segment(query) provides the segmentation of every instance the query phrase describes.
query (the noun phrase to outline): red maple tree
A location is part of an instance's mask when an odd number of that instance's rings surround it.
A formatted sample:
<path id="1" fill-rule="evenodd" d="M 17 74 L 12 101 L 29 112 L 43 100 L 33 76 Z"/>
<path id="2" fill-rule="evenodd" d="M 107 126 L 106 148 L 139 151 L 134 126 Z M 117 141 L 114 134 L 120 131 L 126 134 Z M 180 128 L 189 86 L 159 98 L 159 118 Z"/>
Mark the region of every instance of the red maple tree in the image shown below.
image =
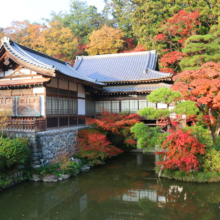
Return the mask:
<path id="1" fill-rule="evenodd" d="M 181 171 L 185 171 L 189 172 L 193 169 L 197 171 L 199 166 L 198 155 L 206 153 L 204 151 L 205 145 L 202 144 L 198 142 L 197 138 L 191 134 L 190 135 L 190 131 L 186 132 L 181 131 L 183 130 L 178 130 L 175 132 L 171 130 L 171 135 L 168 136 L 167 140 L 163 143 L 162 147 L 164 148 L 164 151 L 155 153 L 158 154 L 163 154 L 164 156 L 163 155 L 164 160 L 157 163 L 157 165 L 164 165 L 164 168 L 169 169 L 180 169 Z"/>
<path id="2" fill-rule="evenodd" d="M 172 87 L 173 90 L 179 91 L 183 94 L 184 99 L 189 100 L 196 102 L 199 109 L 203 114 L 203 120 L 207 125 L 211 134 L 213 140 L 215 140 L 215 136 L 217 136 L 220 132 L 220 121 L 219 117 L 220 111 L 219 112 L 220 104 L 220 63 L 209 62 L 203 65 L 197 70 L 186 70 L 179 74 L 174 77 L 175 83 Z"/>
<path id="3" fill-rule="evenodd" d="M 191 13 L 187 12 L 184 10 L 180 10 L 179 12 L 172 17 L 163 21 L 161 24 L 160 30 L 160 34 L 156 35 L 155 40 L 159 42 L 164 47 L 163 52 L 165 53 L 161 58 L 161 63 L 164 68 L 161 69 L 161 71 L 168 72 L 172 72 L 172 73 L 180 71 L 179 64 L 184 55 L 181 51 L 181 48 L 184 47 L 184 44 L 186 40 L 189 36 L 195 35 L 197 32 L 198 26 L 200 25 L 199 18 L 199 12 L 195 12 Z"/>
<path id="4" fill-rule="evenodd" d="M 90 161 L 94 164 L 102 164 L 104 159 L 114 156 L 119 155 L 117 154 L 123 153 L 123 151 L 113 145 L 112 144 L 111 142 L 107 140 L 106 135 L 100 133 L 100 132 L 92 130 L 82 130 L 78 132 L 77 140 L 78 144 L 79 154 L 82 158 L 85 158 Z"/>

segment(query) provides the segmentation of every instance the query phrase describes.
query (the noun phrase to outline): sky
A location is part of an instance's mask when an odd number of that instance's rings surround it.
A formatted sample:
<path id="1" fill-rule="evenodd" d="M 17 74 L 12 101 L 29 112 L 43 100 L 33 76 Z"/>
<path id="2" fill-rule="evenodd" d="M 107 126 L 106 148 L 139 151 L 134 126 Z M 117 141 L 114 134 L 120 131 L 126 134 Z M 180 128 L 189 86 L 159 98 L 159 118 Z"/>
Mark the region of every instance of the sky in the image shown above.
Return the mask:
<path id="1" fill-rule="evenodd" d="M 22 21 L 27 20 L 31 22 L 42 22 L 41 18 L 50 18 L 50 14 L 52 10 L 53 11 L 57 13 L 60 11 L 69 11 L 69 8 L 70 0 L 0 0 L 0 27 L 4 28 L 10 26 L 12 21 Z M 90 5 L 94 5 L 98 8 L 98 12 L 101 12 L 104 7 L 104 0 L 82 0 L 85 1 Z"/>

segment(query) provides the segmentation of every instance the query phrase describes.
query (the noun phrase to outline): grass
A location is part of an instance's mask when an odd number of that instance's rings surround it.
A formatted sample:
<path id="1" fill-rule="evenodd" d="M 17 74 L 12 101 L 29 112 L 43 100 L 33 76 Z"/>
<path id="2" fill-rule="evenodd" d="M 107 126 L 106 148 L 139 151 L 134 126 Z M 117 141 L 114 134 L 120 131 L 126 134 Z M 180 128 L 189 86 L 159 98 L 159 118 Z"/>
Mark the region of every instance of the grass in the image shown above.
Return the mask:
<path id="1" fill-rule="evenodd" d="M 182 181 L 191 182 L 197 182 L 202 183 L 211 182 L 220 182 L 220 173 L 218 172 L 205 172 L 207 173 L 200 171 L 197 172 L 195 171 L 188 173 L 184 171 L 177 171 L 167 170 L 163 170 L 162 175 L 162 177 L 166 178 L 171 179 Z"/>

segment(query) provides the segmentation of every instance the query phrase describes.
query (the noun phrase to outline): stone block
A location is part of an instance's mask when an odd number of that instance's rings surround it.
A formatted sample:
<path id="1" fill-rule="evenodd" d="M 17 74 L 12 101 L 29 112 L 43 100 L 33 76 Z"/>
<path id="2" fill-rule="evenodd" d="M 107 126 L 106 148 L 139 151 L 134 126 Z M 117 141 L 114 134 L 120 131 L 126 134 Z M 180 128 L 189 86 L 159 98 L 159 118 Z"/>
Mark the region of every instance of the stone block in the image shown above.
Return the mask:
<path id="1" fill-rule="evenodd" d="M 35 174 L 33 174 L 31 178 L 31 180 L 36 182 L 41 181 L 41 179 L 39 175 Z"/>
<path id="2" fill-rule="evenodd" d="M 43 182 L 57 182 L 58 180 L 58 176 L 54 175 L 46 175 L 42 178 Z"/>
<path id="3" fill-rule="evenodd" d="M 71 174 L 63 174 L 60 176 L 63 180 L 71 178 Z"/>

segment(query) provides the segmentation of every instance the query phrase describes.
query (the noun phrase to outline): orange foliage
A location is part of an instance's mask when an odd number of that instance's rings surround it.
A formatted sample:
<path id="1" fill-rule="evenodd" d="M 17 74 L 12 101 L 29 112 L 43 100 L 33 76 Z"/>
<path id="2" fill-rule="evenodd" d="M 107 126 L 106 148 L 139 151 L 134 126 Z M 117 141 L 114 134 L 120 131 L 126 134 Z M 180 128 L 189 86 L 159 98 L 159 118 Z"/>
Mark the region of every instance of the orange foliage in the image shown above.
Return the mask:
<path id="1" fill-rule="evenodd" d="M 60 22 L 51 22 L 48 28 L 46 25 L 34 24 L 29 23 L 26 21 L 21 22 L 17 21 L 13 21 L 11 27 L 5 28 L 3 31 L 4 35 L 10 38 L 17 43 L 46 54 L 53 57 L 61 60 L 66 61 L 72 62 L 74 60 L 77 49 L 79 45 L 78 40 L 73 34 L 69 28 L 62 26 Z"/>
<path id="2" fill-rule="evenodd" d="M 117 154 L 123 153 L 123 151 L 117 148 L 108 141 L 105 135 L 100 133 L 101 132 L 90 130 L 82 130 L 78 132 L 77 140 L 78 142 L 78 147 L 80 156 L 89 160 L 94 164 L 101 164 L 104 159 L 114 156 L 119 155 Z"/>
<path id="3" fill-rule="evenodd" d="M 124 140 L 124 143 L 129 146 L 133 146 L 137 143 L 136 142 L 133 138 L 133 136 L 130 132 L 130 128 L 135 124 L 140 122 L 140 116 L 135 113 L 131 114 L 120 114 L 110 113 L 106 111 L 103 111 L 101 116 L 95 119 L 88 118 L 87 120 L 87 124 L 90 125 L 90 124 L 95 125 L 96 128 L 104 131 L 123 136 Z"/>
<path id="4" fill-rule="evenodd" d="M 196 70 L 186 70 L 179 74 L 174 77 L 174 79 L 176 82 L 172 87 L 173 90 L 180 91 L 184 97 L 185 99 L 189 99 L 190 100 L 195 101 L 199 104 L 204 104 L 208 106 L 209 108 L 216 109 L 220 108 L 220 63 L 214 63 L 211 62 L 204 64 L 200 69 Z"/>
<path id="5" fill-rule="evenodd" d="M 89 44 L 87 44 L 87 48 L 86 50 L 90 56 L 91 55 L 106 54 L 117 53 L 119 49 L 123 47 L 124 39 L 123 41 L 124 33 L 119 29 L 115 29 L 106 25 L 104 25 L 100 30 L 94 31 L 92 33 L 89 37 Z"/>
<path id="6" fill-rule="evenodd" d="M 166 72 L 170 72 L 173 73 L 179 70 L 179 64 L 184 55 L 180 50 L 184 47 L 184 44 L 187 38 L 191 36 L 196 34 L 198 26 L 199 24 L 200 26 L 199 17 L 199 12 L 195 11 L 195 12 L 190 13 L 184 10 L 180 10 L 179 12 L 172 17 L 164 20 L 161 25 L 161 27 L 160 34 L 156 35 L 155 40 L 162 43 L 166 45 L 166 48 L 163 49 L 164 54 L 161 59 L 161 63 L 163 67 L 168 68 L 163 70 Z"/>
<path id="7" fill-rule="evenodd" d="M 158 162 L 157 165 L 164 165 L 166 169 L 174 169 L 174 170 L 178 168 L 182 171 L 184 170 L 188 172 L 192 169 L 196 170 L 197 171 L 199 166 L 198 155 L 203 154 L 205 154 L 205 145 L 199 143 L 196 137 L 190 134 L 190 131 L 186 132 L 179 130 L 175 132 L 171 130 L 171 134 L 167 139 L 162 145 L 165 150 L 164 152 L 158 152 L 155 154 L 161 154 L 166 155 L 166 156 L 165 160 Z"/>

